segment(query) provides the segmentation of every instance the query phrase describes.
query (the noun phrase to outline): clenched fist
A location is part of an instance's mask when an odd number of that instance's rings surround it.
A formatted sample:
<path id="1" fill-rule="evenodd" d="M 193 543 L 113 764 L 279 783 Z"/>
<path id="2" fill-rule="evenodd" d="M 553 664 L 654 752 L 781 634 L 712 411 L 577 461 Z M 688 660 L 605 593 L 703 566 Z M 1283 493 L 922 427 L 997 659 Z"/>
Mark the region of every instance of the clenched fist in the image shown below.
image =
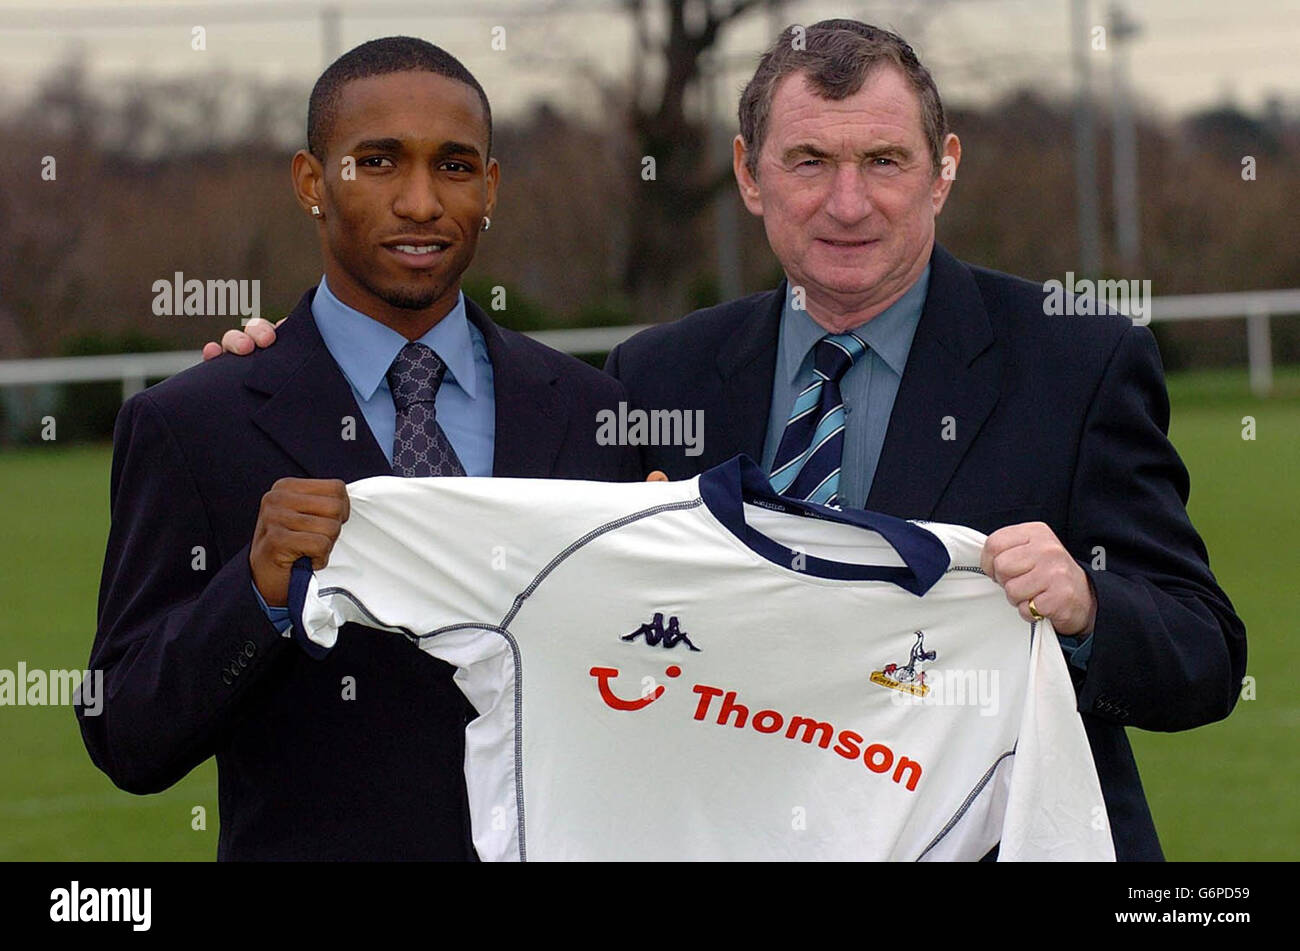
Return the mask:
<path id="1" fill-rule="evenodd" d="M 1038 613 L 1050 620 L 1055 631 L 1062 635 L 1082 637 L 1092 632 L 1097 608 L 1096 596 L 1085 572 L 1065 548 L 1049 526 L 1041 522 L 1029 522 L 1003 527 L 987 537 L 981 556 L 981 569 L 1002 586 L 1009 602 L 1017 607 L 1025 621 L 1034 620 L 1028 606 L 1031 599 Z"/>
<path id="2" fill-rule="evenodd" d="M 324 568 L 342 525 L 349 518 L 350 506 L 344 482 L 340 480 L 282 478 L 263 496 L 251 546 L 249 560 L 254 584 L 268 606 L 286 606 L 292 565 L 300 556 L 310 557 L 313 569 Z"/>

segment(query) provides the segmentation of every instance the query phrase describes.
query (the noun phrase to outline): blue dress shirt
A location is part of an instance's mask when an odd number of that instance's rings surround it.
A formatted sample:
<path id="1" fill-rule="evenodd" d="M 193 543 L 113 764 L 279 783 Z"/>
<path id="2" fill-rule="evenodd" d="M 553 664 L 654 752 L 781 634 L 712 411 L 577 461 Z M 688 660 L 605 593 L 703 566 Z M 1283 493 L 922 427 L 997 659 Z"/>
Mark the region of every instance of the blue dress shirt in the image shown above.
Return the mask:
<path id="1" fill-rule="evenodd" d="M 846 373 L 840 385 L 846 416 L 839 495 L 848 505 L 864 508 L 872 484 L 892 410 L 928 290 L 929 264 L 914 284 L 888 308 L 854 331 L 869 348 Z M 793 309 L 791 287 L 787 286 L 786 300 L 780 320 L 777 359 L 762 465 L 770 473 L 796 396 L 814 380 L 813 349 L 817 341 L 828 333 L 803 310 Z"/>
<path id="2" fill-rule="evenodd" d="M 495 425 L 495 407 L 493 371 L 481 332 L 468 320 L 464 297 L 461 293 L 453 309 L 417 341 L 432 348 L 448 367 L 436 398 L 436 416 L 469 477 L 492 475 Z M 324 343 L 345 376 L 372 434 L 391 464 L 397 414 L 386 377 L 391 364 L 408 340 L 401 334 L 343 303 L 333 294 L 323 276 L 312 302 L 312 311 Z"/>
<path id="3" fill-rule="evenodd" d="M 436 397 L 436 416 L 468 476 L 492 476 L 495 439 L 495 402 L 493 370 L 482 333 L 468 320 L 463 292 L 450 312 L 417 341 L 433 349 L 448 367 Z M 391 465 L 396 423 L 396 411 L 386 374 L 396 356 L 408 341 L 404 336 L 341 302 L 331 291 L 323 276 L 311 305 L 313 315 L 326 347 L 348 381 L 369 430 Z M 269 607 L 253 585 L 259 603 L 281 634 L 290 626 L 287 607 Z"/>
<path id="4" fill-rule="evenodd" d="M 854 331 L 870 348 L 846 373 L 841 383 L 846 419 L 839 494 L 848 504 L 864 508 L 874 477 L 892 409 L 927 294 L 930 271 L 928 264 L 921 276 L 894 304 Z M 763 470 L 770 472 L 796 395 L 813 382 L 813 347 L 828 332 L 813 321 L 806 311 L 794 310 L 789 286 L 780 322 L 777 361 L 763 456 Z M 1092 635 L 1080 641 L 1063 635 L 1059 638 L 1069 665 L 1085 671 L 1092 651 Z"/>

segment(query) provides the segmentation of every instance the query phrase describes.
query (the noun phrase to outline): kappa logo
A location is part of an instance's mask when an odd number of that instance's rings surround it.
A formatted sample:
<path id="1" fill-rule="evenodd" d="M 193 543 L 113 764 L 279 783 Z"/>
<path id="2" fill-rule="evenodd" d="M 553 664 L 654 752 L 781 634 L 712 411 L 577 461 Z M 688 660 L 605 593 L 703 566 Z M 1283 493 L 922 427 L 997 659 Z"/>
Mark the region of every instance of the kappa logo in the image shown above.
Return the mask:
<path id="1" fill-rule="evenodd" d="M 915 635 L 916 639 L 911 649 L 908 662 L 904 667 L 892 662 L 881 670 L 873 671 L 869 678 L 872 683 L 918 696 L 925 696 L 930 689 L 925 682 L 925 674 L 922 666 L 923 662 L 935 660 L 938 656 L 935 650 L 926 651 L 924 645 L 924 631 L 916 630 Z"/>
<path id="2" fill-rule="evenodd" d="M 690 640 L 686 633 L 680 630 L 678 616 L 671 616 L 665 628 L 663 612 L 655 612 L 652 622 L 642 624 L 638 629 L 620 638 L 624 642 L 632 642 L 638 637 L 643 637 L 646 645 L 653 647 L 661 645 L 668 650 L 675 647 L 682 642 L 692 651 L 697 652 L 701 651 Z"/>

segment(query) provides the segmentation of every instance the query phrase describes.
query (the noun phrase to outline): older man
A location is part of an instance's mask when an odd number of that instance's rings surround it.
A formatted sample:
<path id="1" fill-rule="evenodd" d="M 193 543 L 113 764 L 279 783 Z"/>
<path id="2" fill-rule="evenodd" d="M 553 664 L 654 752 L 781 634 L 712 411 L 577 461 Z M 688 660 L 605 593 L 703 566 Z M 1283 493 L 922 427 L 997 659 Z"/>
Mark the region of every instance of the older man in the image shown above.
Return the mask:
<path id="1" fill-rule="evenodd" d="M 691 457 L 680 447 L 645 447 L 642 465 L 685 479 L 741 451 L 761 460 L 780 492 L 908 517 L 965 524 L 989 533 L 982 564 L 1024 616 L 1050 618 L 1067 653 L 1104 793 L 1118 859 L 1155 860 L 1162 854 L 1124 726 L 1180 731 L 1220 719 L 1233 708 L 1245 667 L 1245 629 L 1209 569 L 1206 550 L 1186 515 L 1188 475 L 1167 437 L 1169 407 L 1154 337 L 1121 317 L 1045 317 L 1042 285 L 961 263 L 935 242 L 935 222 L 948 196 L 961 155 L 931 76 L 900 36 L 854 21 L 830 20 L 785 32 L 767 52 L 742 96 L 733 163 L 742 199 L 762 223 L 787 278 L 778 289 L 704 310 L 632 338 L 610 354 L 606 369 L 626 384 L 633 407 L 704 410 L 704 452 Z"/>

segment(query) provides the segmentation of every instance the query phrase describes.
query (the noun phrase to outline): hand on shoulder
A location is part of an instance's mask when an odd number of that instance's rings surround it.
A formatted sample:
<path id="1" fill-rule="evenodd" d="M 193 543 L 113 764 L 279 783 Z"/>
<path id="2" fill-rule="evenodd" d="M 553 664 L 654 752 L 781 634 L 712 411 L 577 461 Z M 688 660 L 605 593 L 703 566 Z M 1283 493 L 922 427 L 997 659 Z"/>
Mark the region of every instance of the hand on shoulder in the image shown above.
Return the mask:
<path id="1" fill-rule="evenodd" d="M 283 318 L 273 325 L 267 320 L 260 318 L 252 318 L 243 330 L 231 329 L 224 334 L 220 343 L 209 341 L 204 345 L 202 353 L 205 361 L 212 359 L 224 353 L 230 353 L 241 356 L 251 354 L 256 348 L 265 348 L 270 346 L 276 341 L 276 329 L 288 318 Z"/>

